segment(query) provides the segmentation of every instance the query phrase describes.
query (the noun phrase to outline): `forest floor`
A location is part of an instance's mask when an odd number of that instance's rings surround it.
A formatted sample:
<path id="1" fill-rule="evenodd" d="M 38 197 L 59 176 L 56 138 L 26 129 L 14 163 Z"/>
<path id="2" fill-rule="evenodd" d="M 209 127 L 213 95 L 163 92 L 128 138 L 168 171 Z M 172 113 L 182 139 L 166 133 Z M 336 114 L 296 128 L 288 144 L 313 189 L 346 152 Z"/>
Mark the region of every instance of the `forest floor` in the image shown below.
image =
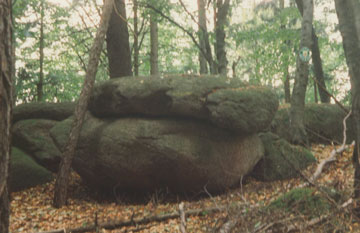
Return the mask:
<path id="1" fill-rule="evenodd" d="M 293 211 L 264 211 L 264 206 L 281 195 L 304 183 L 304 178 L 297 178 L 288 180 L 272 182 L 260 182 L 248 177 L 240 186 L 220 195 L 212 195 L 204 191 L 204 195 L 200 198 L 188 197 L 176 197 L 159 192 L 149 196 L 145 202 L 138 204 L 126 202 L 124 197 L 114 201 L 99 200 L 82 184 L 80 179 L 74 172 L 69 192 L 69 200 L 68 205 L 57 210 L 51 206 L 54 186 L 54 182 L 11 194 L 11 208 L 10 229 L 11 233 L 22 232 L 40 232 L 58 229 L 65 229 L 57 232 L 71 232 L 67 229 L 89 227 L 97 223 L 100 227 L 102 223 L 119 222 L 128 222 L 130 226 L 109 230 L 99 227 L 97 232 L 107 233 L 140 232 L 158 233 L 163 232 L 180 232 L 180 218 L 176 217 L 165 220 L 151 221 L 145 224 L 135 224 L 136 221 L 153 216 L 161 216 L 178 211 L 180 202 L 185 203 L 185 210 L 201 209 L 199 214 L 188 214 L 186 218 L 187 232 L 217 232 L 226 224 L 236 226 L 232 232 L 360 232 L 358 218 L 353 214 L 357 207 L 353 203 L 341 208 L 342 203 L 351 198 L 353 181 L 353 170 L 351 160 L 352 148 L 337 156 L 338 160 L 326 167 L 317 182 L 318 185 L 325 186 L 340 192 L 342 202 L 336 203 L 332 201 L 331 210 L 318 216 L 309 216 Z M 314 145 L 311 150 L 319 161 L 329 156 L 333 146 Z M 316 168 L 316 163 L 307 169 L 304 173 L 309 178 Z M 317 189 L 316 193 L 321 192 Z"/>

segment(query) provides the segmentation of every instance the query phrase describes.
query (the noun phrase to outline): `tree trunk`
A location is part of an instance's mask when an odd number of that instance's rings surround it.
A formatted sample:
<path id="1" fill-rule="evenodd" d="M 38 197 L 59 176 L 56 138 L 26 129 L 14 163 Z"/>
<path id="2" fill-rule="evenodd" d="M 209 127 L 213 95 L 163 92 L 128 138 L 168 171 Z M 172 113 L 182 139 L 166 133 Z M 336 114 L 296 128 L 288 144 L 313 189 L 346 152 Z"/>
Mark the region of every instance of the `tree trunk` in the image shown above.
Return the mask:
<path id="1" fill-rule="evenodd" d="M 217 0 L 216 4 L 215 21 L 215 34 L 216 40 L 215 49 L 217 61 L 217 69 L 219 74 L 226 75 L 227 73 L 227 64 L 228 62 L 226 57 L 225 42 L 225 27 L 227 23 L 227 18 L 229 10 L 230 2 L 230 0 Z"/>
<path id="2" fill-rule="evenodd" d="M 13 69 L 12 61 L 12 20 L 11 11 L 12 7 L 11 0 L 0 0 L 0 62 L 1 66 L 0 79 L 0 149 L 0 233 L 7 233 L 9 226 L 9 216 L 10 212 L 8 188 L 8 176 L 11 148 L 10 144 L 11 140 L 11 130 L 10 132 L 11 122 L 13 97 L 12 90 L 13 90 L 12 83 L 12 67 Z"/>
<path id="3" fill-rule="evenodd" d="M 150 36 L 151 44 L 150 59 L 150 63 L 151 67 L 150 68 L 150 73 L 151 75 L 155 75 L 159 74 L 158 63 L 158 29 L 157 22 L 153 14 L 150 14 Z"/>
<path id="4" fill-rule="evenodd" d="M 285 98 L 285 103 L 290 103 L 291 101 L 290 84 L 290 75 L 288 70 L 288 66 L 285 74 L 284 88 Z"/>
<path id="5" fill-rule="evenodd" d="M 111 16 L 108 30 L 106 35 L 107 49 L 108 58 L 109 62 L 109 66 L 110 78 L 113 78 L 127 76 L 131 76 L 132 74 L 131 55 L 130 50 L 128 29 L 127 25 L 126 16 L 125 0 L 115 0 L 115 6 L 117 7 L 112 10 Z"/>
<path id="6" fill-rule="evenodd" d="M 39 47 L 39 51 L 40 59 L 39 57 L 40 67 L 39 76 L 39 80 L 37 84 L 37 101 L 39 102 L 43 101 L 43 90 L 44 74 L 43 70 L 44 58 L 44 0 L 41 0 L 40 5 L 40 32 Z"/>
<path id="7" fill-rule="evenodd" d="M 205 1 L 203 0 L 199 0 L 197 1 L 198 7 L 198 30 L 199 44 L 202 50 L 205 51 L 206 51 L 205 37 L 207 33 L 206 13 L 205 6 Z M 201 51 L 199 51 L 199 58 L 200 70 L 200 74 L 206 74 L 208 73 L 207 62 L 205 57 Z"/>
<path id="8" fill-rule="evenodd" d="M 318 88 L 317 82 L 314 80 L 313 84 L 314 86 L 314 102 L 317 103 L 318 103 L 318 94 L 317 89 L 318 91 L 317 87 Z"/>
<path id="9" fill-rule="evenodd" d="M 314 27 L 312 25 L 312 45 L 311 49 L 312 53 L 312 60 L 314 67 L 314 72 L 316 81 L 318 85 L 317 86 L 319 91 L 320 99 L 322 103 L 329 103 L 330 101 L 330 97 L 326 88 L 326 86 L 324 74 L 322 66 L 322 62 L 320 54 L 320 52 L 317 35 L 316 35 Z M 301 15 L 303 15 L 303 5 L 302 0 L 296 0 L 296 3 L 298 8 Z"/>
<path id="10" fill-rule="evenodd" d="M 139 38 L 138 21 L 138 2 L 137 0 L 133 0 L 133 4 L 134 20 L 134 40 L 133 44 L 134 58 L 134 72 L 135 76 L 138 76 L 139 74 L 139 43 L 138 36 Z"/>
<path id="11" fill-rule="evenodd" d="M 290 81 L 289 68 L 289 64 L 288 59 L 287 59 L 283 74 L 285 78 L 284 81 L 284 89 L 285 99 L 285 103 L 290 103 L 291 99 L 290 88 Z M 279 5 L 281 11 L 283 11 L 285 8 L 285 4 L 284 0 L 280 0 Z M 284 20 L 282 20 L 280 26 L 281 30 L 284 30 L 286 27 Z M 290 41 L 286 41 L 285 39 L 284 44 L 286 44 L 286 47 L 289 47 Z"/>
<path id="12" fill-rule="evenodd" d="M 305 101 L 305 97 L 308 80 L 309 70 L 309 62 L 300 58 L 300 53 L 297 56 L 297 62 L 295 80 L 294 86 L 291 99 L 290 120 L 290 129 L 292 136 L 292 142 L 296 144 L 308 145 L 308 141 L 303 121 L 304 113 Z M 300 50 L 305 49 L 311 50 L 312 42 L 312 32 L 313 10 L 313 0 L 303 0 L 303 16 L 301 33 Z"/>
<path id="13" fill-rule="evenodd" d="M 346 60 L 349 70 L 349 74 L 351 82 L 352 106 L 352 110 L 353 118 L 355 123 L 356 131 L 356 145 L 354 149 L 353 158 L 353 163 L 355 171 L 354 178 L 354 194 L 355 198 L 360 198 L 360 168 L 359 159 L 360 127 L 360 58 L 360 38 L 358 37 L 357 28 L 355 24 L 355 17 L 359 15 L 360 13 L 353 4 L 359 4 L 354 0 L 335 0 L 335 6 L 339 22 L 339 27 L 343 40 L 343 46 L 345 54 Z"/>
<path id="14" fill-rule="evenodd" d="M 104 0 L 103 12 L 101 18 L 99 27 L 91 49 L 84 85 L 75 109 L 74 118 L 67 143 L 66 143 L 56 180 L 55 186 L 54 201 L 53 203 L 54 207 L 59 208 L 66 204 L 67 196 L 67 191 L 72 161 L 75 153 L 75 150 L 78 140 L 88 104 L 89 99 L 93 88 L 94 83 L 101 52 L 102 50 L 106 32 L 108 28 L 111 12 L 113 8 L 114 0 Z"/>
<path id="15" fill-rule="evenodd" d="M 360 40 L 360 15 L 357 13 L 354 14 L 355 20 L 355 26 L 357 30 L 356 29 L 358 39 Z M 360 2 L 358 1 L 352 1 L 352 5 L 351 5 L 354 10 L 354 12 L 360 12 Z"/>

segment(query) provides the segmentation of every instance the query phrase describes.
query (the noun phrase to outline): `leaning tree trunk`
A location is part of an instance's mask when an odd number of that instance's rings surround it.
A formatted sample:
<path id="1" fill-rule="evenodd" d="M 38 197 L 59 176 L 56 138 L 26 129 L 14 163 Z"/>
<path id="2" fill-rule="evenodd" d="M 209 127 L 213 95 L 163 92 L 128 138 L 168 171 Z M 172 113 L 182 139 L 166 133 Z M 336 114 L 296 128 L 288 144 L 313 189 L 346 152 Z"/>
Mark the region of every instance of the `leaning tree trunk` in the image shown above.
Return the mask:
<path id="1" fill-rule="evenodd" d="M 55 187 L 54 200 L 53 205 L 58 208 L 66 204 L 67 196 L 67 191 L 72 161 L 74 156 L 76 147 L 84 119 L 90 96 L 94 83 L 101 52 L 105 38 L 105 35 L 108 28 L 111 12 L 113 8 L 114 0 L 104 0 L 103 12 L 101 18 L 99 27 L 90 52 L 90 55 L 86 73 L 85 82 L 75 109 L 74 118 L 67 143 L 66 143 L 56 180 Z"/>
<path id="2" fill-rule="evenodd" d="M 357 36 L 359 35 L 355 22 L 356 17 L 360 14 L 359 8 L 357 8 L 355 4 L 360 5 L 356 0 L 335 0 L 335 5 L 338 18 L 339 22 L 339 27 L 343 40 L 343 46 L 345 54 L 346 60 L 349 70 L 349 74 L 351 81 L 352 106 L 352 110 L 353 118 L 355 123 L 356 131 L 356 145 L 354 149 L 353 158 L 353 162 L 355 171 L 354 178 L 354 194 L 355 198 L 360 198 L 360 168 L 359 159 L 360 127 L 360 58 L 360 38 Z"/>
<path id="3" fill-rule="evenodd" d="M 198 30 L 199 44 L 202 51 L 206 51 L 205 38 L 207 30 L 206 15 L 205 5 L 206 5 L 204 0 L 197 0 L 198 8 Z M 199 52 L 199 58 L 200 70 L 200 74 L 207 74 L 208 72 L 207 63 L 206 59 L 204 55 L 200 50 Z"/>
<path id="4" fill-rule="evenodd" d="M 227 18 L 229 10 L 230 4 L 230 0 L 217 0 L 216 2 L 215 23 L 215 34 L 216 40 L 215 47 L 217 62 L 217 69 L 219 74 L 226 75 L 227 73 L 227 64 L 228 62 L 226 57 L 225 42 L 225 38 L 226 34 L 225 31 L 225 27 L 227 23 Z"/>
<path id="5" fill-rule="evenodd" d="M 109 63 L 109 68 L 110 78 L 113 78 L 127 76 L 131 76 L 132 74 L 131 55 L 129 41 L 129 36 L 127 23 L 126 19 L 126 15 L 125 0 L 115 0 L 115 6 L 117 7 L 112 10 L 109 26 L 106 37 L 107 47 L 107 51 Z"/>
<path id="6" fill-rule="evenodd" d="M 318 41 L 318 38 L 315 32 L 315 30 L 312 26 L 312 45 L 311 49 L 312 53 L 312 61 L 314 66 L 314 70 L 315 78 L 319 92 L 321 102 L 324 103 L 329 103 L 330 101 L 330 97 L 326 88 L 326 86 L 322 63 Z M 303 5 L 302 0 L 296 0 L 296 3 L 298 8 L 301 15 L 303 15 Z"/>
<path id="7" fill-rule="evenodd" d="M 13 97 L 12 90 L 13 90 L 12 83 L 12 70 L 13 66 L 12 49 L 12 20 L 11 11 L 12 7 L 11 0 L 0 0 L 0 65 L 1 63 L 0 71 L 0 233 L 7 233 L 9 226 L 9 216 L 10 212 L 8 188 L 8 181 L 10 154 L 10 141 L 11 135 L 10 131 L 11 123 Z"/>
<path id="8" fill-rule="evenodd" d="M 303 16 L 301 34 L 300 48 L 299 53 L 297 56 L 297 62 L 295 80 L 294 86 L 291 99 L 290 118 L 290 131 L 292 136 L 291 141 L 296 144 L 308 145 L 308 141 L 303 120 L 304 116 L 305 98 L 306 90 L 308 82 L 309 68 L 309 62 L 306 56 L 306 52 L 309 51 L 312 45 L 312 32 L 313 10 L 313 0 L 303 0 Z M 303 52 L 304 57 L 301 57 L 301 52 Z"/>
<path id="9" fill-rule="evenodd" d="M 158 63 L 158 27 L 157 22 L 153 14 L 154 13 L 150 14 L 150 39 L 151 43 L 150 60 L 150 73 L 151 75 L 155 75 L 159 74 Z"/>

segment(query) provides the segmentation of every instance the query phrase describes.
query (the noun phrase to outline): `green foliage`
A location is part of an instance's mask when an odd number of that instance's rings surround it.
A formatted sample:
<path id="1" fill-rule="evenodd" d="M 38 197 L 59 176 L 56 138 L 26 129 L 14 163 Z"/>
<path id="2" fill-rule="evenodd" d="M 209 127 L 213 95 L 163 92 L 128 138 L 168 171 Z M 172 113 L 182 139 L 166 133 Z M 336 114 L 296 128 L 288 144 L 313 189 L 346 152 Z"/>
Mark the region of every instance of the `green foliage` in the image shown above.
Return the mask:
<path id="1" fill-rule="evenodd" d="M 300 213 L 304 215 L 312 217 L 316 217 L 321 215 L 329 211 L 331 207 L 331 205 L 328 200 L 321 195 L 315 190 L 311 188 L 299 188 L 289 191 L 291 192 L 286 193 L 271 203 L 269 204 L 268 208 L 270 211 L 275 209 L 282 210 L 293 213 Z"/>
<path id="2" fill-rule="evenodd" d="M 15 26 L 14 35 L 16 39 L 16 87 L 17 102 L 30 102 L 36 100 L 36 86 L 39 80 L 40 63 L 39 57 L 40 18 L 41 1 L 45 3 L 45 48 L 44 71 L 44 100 L 59 102 L 75 100 L 79 94 L 85 74 L 89 51 L 95 35 L 102 3 L 95 1 L 75 1 L 71 6 L 65 7 L 47 0 L 16 0 L 13 4 L 13 16 L 15 20 Z M 235 67 L 236 76 L 253 84 L 261 84 L 274 87 L 280 98 L 284 97 L 283 84 L 289 69 L 290 77 L 294 77 L 296 63 L 295 59 L 299 44 L 301 17 L 296 7 L 286 7 L 282 10 L 272 1 L 259 4 L 252 10 L 243 9 L 244 4 L 241 0 L 231 1 L 229 22 L 226 27 L 226 45 L 229 75 L 232 63 L 238 61 Z M 181 73 L 199 73 L 198 49 L 188 35 L 148 7 L 148 3 L 180 24 L 197 39 L 198 25 L 193 21 L 197 19 L 197 11 L 186 5 L 188 13 L 179 2 L 148 0 L 138 0 L 138 27 L 143 29 L 138 39 L 142 42 L 139 55 L 139 69 L 140 75 L 148 75 L 150 71 L 150 51 L 149 18 L 150 14 L 155 15 L 158 22 L 159 32 L 159 72 L 168 74 Z M 314 21 L 314 26 L 319 39 L 319 43 L 328 89 L 346 103 L 350 100 L 349 92 L 342 87 L 349 81 L 347 76 L 339 77 L 339 73 L 346 73 L 346 65 L 341 42 L 334 37 L 337 23 L 329 20 L 335 16 L 335 12 L 331 9 L 326 7 L 326 1 L 318 1 L 316 7 L 324 7 L 323 14 L 330 17 L 323 17 Z M 108 78 L 108 63 L 105 49 L 101 56 L 101 62 L 98 71 L 97 80 L 103 80 Z M 213 32 L 213 13 L 212 4 L 208 4 L 207 9 L 209 39 L 212 47 L 215 43 L 215 36 Z M 130 37 L 131 50 L 134 38 L 133 23 L 132 1 L 127 2 L 127 19 Z M 306 102 L 314 102 L 314 92 L 313 83 L 310 79 Z"/>

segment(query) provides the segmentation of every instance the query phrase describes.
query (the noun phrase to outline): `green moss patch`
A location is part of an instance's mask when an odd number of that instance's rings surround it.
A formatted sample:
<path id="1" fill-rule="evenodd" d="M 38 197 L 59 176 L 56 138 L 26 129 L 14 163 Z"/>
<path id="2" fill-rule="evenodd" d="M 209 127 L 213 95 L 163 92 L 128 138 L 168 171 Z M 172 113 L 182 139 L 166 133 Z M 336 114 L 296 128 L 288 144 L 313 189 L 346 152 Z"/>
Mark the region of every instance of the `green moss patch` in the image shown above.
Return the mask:
<path id="1" fill-rule="evenodd" d="M 13 146 L 12 151 L 10 165 L 10 179 L 9 181 L 10 189 L 12 192 L 21 190 L 41 184 L 48 182 L 54 179 L 54 175 L 46 169 L 38 164 L 30 157 L 18 148 L 14 147 Z"/>
<path id="2" fill-rule="evenodd" d="M 329 211 L 331 206 L 328 200 L 324 197 L 320 195 L 317 191 L 312 188 L 297 188 L 299 189 L 294 189 L 289 192 L 284 194 L 274 201 L 268 205 L 268 210 L 282 210 L 287 212 L 296 213 L 300 213 L 307 216 L 312 216 L 312 217 L 321 215 Z"/>

